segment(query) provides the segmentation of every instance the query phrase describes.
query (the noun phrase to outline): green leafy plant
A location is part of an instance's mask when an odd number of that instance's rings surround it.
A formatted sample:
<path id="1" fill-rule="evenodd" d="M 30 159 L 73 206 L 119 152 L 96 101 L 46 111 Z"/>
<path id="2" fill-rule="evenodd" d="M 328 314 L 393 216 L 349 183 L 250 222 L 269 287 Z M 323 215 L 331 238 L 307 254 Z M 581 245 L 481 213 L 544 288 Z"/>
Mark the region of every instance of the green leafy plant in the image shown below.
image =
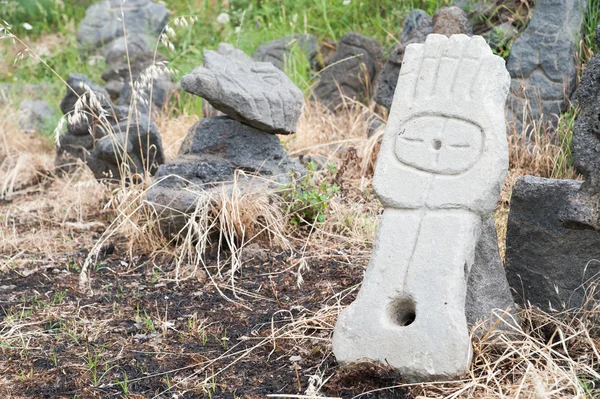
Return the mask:
<path id="1" fill-rule="evenodd" d="M 331 198 L 339 192 L 339 187 L 334 183 L 329 180 L 319 176 L 317 172 L 317 164 L 311 161 L 306 165 L 306 172 L 303 176 L 297 177 L 292 174 L 290 183 L 282 188 L 282 196 L 286 204 L 292 226 L 293 225 L 320 223 L 324 223 L 328 204 Z M 326 168 L 326 172 L 330 177 L 335 175 L 336 167 L 335 163 L 329 163 Z"/>

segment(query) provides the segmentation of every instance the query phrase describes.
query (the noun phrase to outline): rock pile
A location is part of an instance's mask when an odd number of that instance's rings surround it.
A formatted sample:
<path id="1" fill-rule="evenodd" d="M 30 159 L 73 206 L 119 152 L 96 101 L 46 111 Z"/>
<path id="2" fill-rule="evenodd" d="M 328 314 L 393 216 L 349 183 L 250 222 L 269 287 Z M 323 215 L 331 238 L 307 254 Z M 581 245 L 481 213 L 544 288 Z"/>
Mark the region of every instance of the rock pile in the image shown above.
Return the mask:
<path id="1" fill-rule="evenodd" d="M 112 98 L 119 105 L 130 105 L 132 94 L 131 83 L 139 80 L 144 70 L 164 62 L 164 57 L 154 53 L 154 45 L 158 37 L 168 22 L 169 12 L 165 6 L 152 0 L 130 0 L 126 2 L 119 0 L 104 0 L 89 7 L 83 20 L 80 25 L 77 36 L 83 54 L 98 54 L 104 57 L 107 66 L 101 77 L 106 81 L 106 88 Z M 165 104 L 169 96 L 176 88 L 164 74 L 157 77 L 156 73 L 149 74 L 153 79 L 142 79 L 148 82 L 140 90 L 148 99 L 152 91 L 151 103 L 160 110 Z M 146 105 L 139 102 L 138 107 Z"/>
<path id="2" fill-rule="evenodd" d="M 547 310 L 577 309 L 582 307 L 591 294 L 590 288 L 600 280 L 600 110 L 600 55 L 596 55 L 588 64 L 575 97 L 582 110 L 576 121 L 573 132 L 573 158 L 576 169 L 585 177 L 585 181 L 557 180 L 526 176 L 517 181 L 511 199 L 511 208 L 508 221 L 506 263 L 509 281 L 517 299 L 523 303 L 529 303 Z"/>
<path id="3" fill-rule="evenodd" d="M 157 128 L 147 115 L 139 111 L 134 111 L 125 106 L 117 106 L 113 104 L 107 91 L 94 83 L 85 75 L 71 74 L 67 79 L 67 92 L 61 103 L 61 110 L 67 117 L 67 131 L 61 137 L 57 148 L 56 165 L 59 170 L 66 171 L 80 159 L 88 165 L 98 180 L 121 180 L 123 168 L 129 171 L 128 175 L 144 176 L 145 172 L 154 173 L 158 165 L 164 162 L 164 155 L 160 135 Z"/>
<path id="4" fill-rule="evenodd" d="M 271 184 L 281 184 L 287 181 L 289 171 L 301 168 L 291 160 L 275 134 L 289 134 L 295 132 L 304 101 L 302 93 L 283 72 L 270 63 L 248 61 L 241 57 L 230 57 L 211 51 L 204 51 L 204 64 L 182 78 L 181 86 L 184 90 L 202 97 L 227 116 L 206 117 L 191 128 L 182 145 L 177 157 L 159 168 L 154 186 L 148 192 L 148 199 L 160 216 L 162 230 L 169 237 L 175 237 L 182 231 L 190 214 L 194 212 L 200 197 L 214 190 L 229 190 L 236 175 L 242 172 L 238 180 L 239 188 L 246 190 L 260 190 Z"/>

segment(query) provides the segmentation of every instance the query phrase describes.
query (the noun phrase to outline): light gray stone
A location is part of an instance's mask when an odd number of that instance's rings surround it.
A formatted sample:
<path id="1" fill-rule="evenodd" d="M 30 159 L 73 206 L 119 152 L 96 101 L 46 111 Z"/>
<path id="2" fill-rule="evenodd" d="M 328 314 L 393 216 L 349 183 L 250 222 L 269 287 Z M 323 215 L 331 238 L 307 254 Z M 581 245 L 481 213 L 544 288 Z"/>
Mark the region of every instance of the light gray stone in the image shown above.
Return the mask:
<path id="1" fill-rule="evenodd" d="M 77 34 L 77 39 L 83 51 L 94 52 L 99 51 L 105 56 L 107 52 L 111 53 L 111 57 L 117 57 L 124 54 L 118 54 L 118 48 L 124 51 L 125 47 L 121 39 L 124 35 L 124 25 L 129 35 L 143 35 L 157 37 L 168 22 L 169 12 L 165 6 L 152 0 L 114 0 L 103 0 L 87 8 L 86 14 L 79 27 Z M 113 40 L 120 40 L 118 44 L 113 44 Z M 139 44 L 138 37 L 132 40 Z M 149 51 L 145 47 L 143 51 Z M 130 48 L 134 50 L 135 46 Z"/>
<path id="2" fill-rule="evenodd" d="M 296 34 L 271 41 L 264 45 L 258 47 L 253 56 L 254 60 L 262 62 L 270 62 L 279 69 L 283 70 L 285 64 L 291 55 L 293 49 L 298 49 L 306 56 L 306 60 L 310 63 L 312 67 L 316 67 L 318 63 L 318 55 L 319 49 L 317 40 L 313 35 L 307 34 Z"/>
<path id="3" fill-rule="evenodd" d="M 374 85 L 381 67 L 383 56 L 383 48 L 377 40 L 363 36 L 357 33 L 349 33 L 344 35 L 337 45 L 337 51 L 329 62 L 328 67 L 322 71 L 319 81 L 314 89 L 314 97 L 326 106 L 333 112 L 350 100 L 354 100 L 364 103 L 368 103 L 372 97 Z"/>
<path id="4" fill-rule="evenodd" d="M 475 249 L 474 263 L 469 275 L 467 286 L 467 293 L 465 305 L 465 311 L 468 324 L 473 326 L 485 321 L 485 327 L 495 326 L 495 330 L 511 331 L 512 328 L 518 328 L 520 320 L 508 283 L 504 266 L 500 257 L 497 233 L 493 215 L 490 214 L 482 219 L 481 234 Z M 487 328 L 477 329 L 477 333 L 483 334 L 487 333 Z"/>
<path id="5" fill-rule="evenodd" d="M 51 133 L 54 129 L 54 125 L 58 120 L 56 111 L 48 103 L 44 101 L 25 100 L 20 103 L 18 121 L 21 131 L 28 133 Z"/>
<path id="6" fill-rule="evenodd" d="M 526 128 L 526 133 L 530 134 L 533 124 L 542 128 L 552 130 L 556 125 L 558 115 L 567 109 L 570 97 L 575 88 L 577 73 L 576 57 L 577 45 L 582 33 L 583 21 L 587 4 L 587 0 L 537 0 L 533 14 L 528 26 L 518 39 L 514 41 L 506 66 L 512 77 L 511 90 L 507 104 L 508 109 L 507 116 L 512 125 L 519 132 Z"/>
<path id="7" fill-rule="evenodd" d="M 465 310 L 467 283 L 480 233 L 481 218 L 490 214 L 495 208 L 508 166 L 508 152 L 504 116 L 504 106 L 510 82 L 503 60 L 493 54 L 483 38 L 456 34 L 450 38 L 432 33 L 423 44 L 412 44 L 408 46 L 376 166 L 373 187 L 385 207 L 365 278 L 356 300 L 341 313 L 334 331 L 333 348 L 337 360 L 343 364 L 360 361 L 369 361 L 396 368 L 409 382 L 456 378 L 468 370 L 472 352 Z"/>
<path id="8" fill-rule="evenodd" d="M 250 63 L 238 62 L 226 56 L 221 55 L 213 51 L 204 51 L 204 66 L 195 69 L 189 74 L 184 76 L 181 81 L 182 88 L 188 92 L 199 96 L 210 102 L 213 107 L 232 118 L 266 132 L 280 134 L 288 134 L 295 133 L 298 120 L 301 114 L 304 101 L 303 93 L 290 80 L 285 74 L 270 63 L 256 62 Z"/>
<path id="9" fill-rule="evenodd" d="M 582 182 L 570 180 L 556 180 L 529 176 L 525 176 L 517 181 L 512 193 L 507 232 L 506 266 L 508 279 L 516 300 L 525 305 L 537 306 L 547 311 L 560 311 L 580 308 L 586 303 L 586 299 L 599 299 L 599 293 L 592 297 L 590 288 L 600 280 L 600 229 L 599 216 L 600 202 L 597 195 L 593 195 L 581 190 Z"/>
<path id="10" fill-rule="evenodd" d="M 400 43 L 394 46 L 388 59 L 384 65 L 378 79 L 377 91 L 374 99 L 379 104 L 389 109 L 391 106 L 406 46 L 412 43 L 420 43 L 424 42 L 427 36 L 433 32 L 433 22 L 430 16 L 424 10 L 415 9 L 409 14 L 405 20 Z"/>
<path id="11" fill-rule="evenodd" d="M 199 197 L 212 190 L 220 190 L 231 185 L 236 171 L 242 171 L 249 176 L 239 176 L 239 188 L 246 189 L 260 190 L 271 184 L 279 185 L 287 182 L 289 172 L 294 169 L 301 170 L 300 166 L 289 158 L 277 136 L 253 128 L 225 116 L 202 119 L 193 126 L 184 140 L 178 155 L 175 159 L 161 166 L 156 174 L 155 183 L 148 193 L 148 200 L 160 215 L 162 232 L 170 238 L 178 235 L 185 225 L 189 216 L 195 209 Z M 255 178 L 256 174 L 266 179 Z"/>

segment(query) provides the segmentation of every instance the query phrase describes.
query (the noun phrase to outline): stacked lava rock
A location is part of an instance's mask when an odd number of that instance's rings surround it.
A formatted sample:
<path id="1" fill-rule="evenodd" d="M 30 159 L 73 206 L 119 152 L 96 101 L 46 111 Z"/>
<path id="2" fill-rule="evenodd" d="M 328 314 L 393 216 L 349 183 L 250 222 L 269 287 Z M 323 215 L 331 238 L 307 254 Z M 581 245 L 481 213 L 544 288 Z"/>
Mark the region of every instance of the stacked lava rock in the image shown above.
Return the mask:
<path id="1" fill-rule="evenodd" d="M 547 311 L 577 309 L 591 303 L 589 299 L 598 298 L 599 291 L 594 289 L 600 278 L 600 178 L 600 55 L 596 55 L 588 64 L 574 96 L 581 109 L 573 128 L 572 149 L 575 168 L 584 176 L 585 181 L 548 179 L 531 176 L 525 176 L 517 181 L 511 197 L 511 207 L 508 220 L 506 262 L 509 281 L 519 302 L 538 306 Z M 598 41 L 600 45 L 600 25 L 598 25 Z"/>
<path id="2" fill-rule="evenodd" d="M 83 55 L 99 55 L 105 58 L 107 67 L 101 76 L 106 82 L 106 89 L 113 101 L 120 105 L 130 105 L 133 93 L 131 82 L 139 81 L 143 71 L 165 62 L 165 58 L 154 51 L 156 41 L 167 25 L 169 12 L 165 6 L 152 0 L 103 0 L 89 7 L 77 33 L 77 38 Z M 158 78 L 156 72 L 151 74 L 155 79 L 144 79 L 152 82 L 144 82 L 148 87 L 137 89 L 145 91 L 146 97 L 152 94 L 150 104 L 160 109 L 166 102 L 169 96 L 176 88 L 164 74 Z"/>
<path id="3" fill-rule="evenodd" d="M 146 172 L 154 173 L 159 165 L 165 161 L 160 134 L 156 126 L 146 114 L 125 106 L 117 106 L 112 103 L 107 91 L 94 83 L 86 75 L 72 74 L 67 78 L 67 93 L 61 103 L 61 110 L 67 117 L 67 131 L 60 138 L 57 148 L 56 163 L 58 170 L 67 171 L 80 159 L 88 165 L 98 180 L 120 180 L 125 169 L 129 171 L 126 175 L 142 177 Z"/>
<path id="4" fill-rule="evenodd" d="M 226 115 L 202 119 L 191 128 L 181 147 L 177 158 L 159 167 L 154 186 L 148 191 L 148 201 L 153 204 L 161 219 L 163 232 L 169 236 L 176 236 L 184 228 L 188 216 L 194 212 L 200 198 L 206 191 L 228 189 L 238 173 L 238 181 L 244 190 L 263 190 L 266 184 L 280 184 L 286 181 L 289 171 L 299 166 L 288 157 L 276 134 L 290 134 L 295 132 L 304 101 L 303 94 L 283 72 L 268 62 L 255 62 L 210 51 L 204 51 L 204 65 L 182 78 L 181 85 L 184 90 L 202 97 L 215 108 Z"/>

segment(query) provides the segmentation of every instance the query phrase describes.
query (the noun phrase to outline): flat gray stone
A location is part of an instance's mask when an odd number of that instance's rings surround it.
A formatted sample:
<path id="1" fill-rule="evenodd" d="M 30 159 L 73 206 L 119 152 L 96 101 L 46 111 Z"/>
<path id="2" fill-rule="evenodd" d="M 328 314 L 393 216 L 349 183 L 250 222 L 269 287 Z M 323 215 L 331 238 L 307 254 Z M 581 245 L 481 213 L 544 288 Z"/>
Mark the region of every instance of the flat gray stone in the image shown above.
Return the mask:
<path id="1" fill-rule="evenodd" d="M 318 63 L 318 58 L 319 48 L 317 39 L 313 35 L 307 34 L 296 34 L 273 40 L 264 45 L 259 46 L 253 55 L 254 60 L 262 62 L 270 62 L 279 69 L 283 70 L 285 64 L 291 55 L 292 50 L 297 49 L 306 55 L 306 60 L 309 61 L 312 67 L 316 67 Z"/>
<path id="2" fill-rule="evenodd" d="M 377 40 L 363 36 L 357 33 L 349 33 L 344 35 L 338 44 L 336 53 L 331 59 L 327 67 L 321 73 L 320 79 L 314 89 L 314 97 L 333 111 L 337 109 L 344 104 L 344 97 L 365 103 L 371 99 L 375 82 L 380 69 L 383 57 L 383 48 Z"/>
<path id="3" fill-rule="evenodd" d="M 211 190 L 221 190 L 224 186 L 230 186 L 237 170 L 247 173 L 249 177 L 239 176 L 240 188 L 260 190 L 271 184 L 279 185 L 288 181 L 288 173 L 294 169 L 302 169 L 297 163 L 291 161 L 277 136 L 253 128 L 225 116 L 202 119 L 193 126 L 184 140 L 178 155 L 175 159 L 159 167 L 153 187 L 148 191 L 148 198 L 161 216 L 163 232 L 169 237 L 176 236 L 186 224 L 187 218 L 195 209 L 199 197 Z M 254 176 L 263 176 L 266 180 Z"/>
<path id="4" fill-rule="evenodd" d="M 213 107 L 232 118 L 266 132 L 280 134 L 290 134 L 295 132 L 304 102 L 303 93 L 290 80 L 285 74 L 270 63 L 258 62 L 248 63 L 238 62 L 226 56 L 221 55 L 213 51 L 204 51 L 204 66 L 195 69 L 181 79 L 181 86 L 186 91 L 199 96 L 210 102 Z"/>
<path id="5" fill-rule="evenodd" d="M 152 0 L 128 0 L 124 2 L 120 0 L 103 0 L 87 8 L 86 14 L 79 27 L 77 34 L 77 39 L 82 49 L 91 52 L 99 51 L 103 54 L 110 51 L 113 57 L 117 56 L 115 48 L 111 48 L 112 42 L 124 36 L 124 24 L 129 35 L 144 35 L 157 37 L 168 22 L 169 12 L 165 6 Z M 124 21 L 121 15 L 123 9 Z M 118 44 L 123 48 L 123 44 Z"/>
<path id="6" fill-rule="evenodd" d="M 25 100 L 20 103 L 18 121 L 21 131 L 28 133 L 50 133 L 54 130 L 55 124 L 57 121 L 57 114 L 54 108 L 44 101 L 29 100 Z"/>
<path id="7" fill-rule="evenodd" d="M 333 353 L 341 364 L 366 361 L 394 368 L 408 381 L 426 381 L 459 378 L 468 370 L 473 355 L 465 309 L 468 278 L 474 262 L 475 248 L 480 236 L 482 217 L 488 217 L 495 208 L 508 167 L 508 154 L 504 107 L 511 80 L 502 59 L 494 55 L 484 39 L 478 36 L 454 35 L 449 37 L 433 34 L 428 36 L 424 44 L 412 44 L 407 47 L 404 62 L 377 161 L 373 184 L 374 189 L 385 207 L 365 278 L 355 301 L 341 313 L 334 330 Z"/>
<path id="8" fill-rule="evenodd" d="M 520 320 L 508 283 L 504 266 L 501 259 L 499 251 L 497 233 L 493 215 L 490 214 L 482 219 L 481 234 L 475 250 L 474 262 L 470 272 L 467 284 L 467 293 L 465 305 L 465 311 L 468 324 L 473 326 L 484 321 L 487 326 L 497 325 L 496 330 L 510 331 L 511 327 L 518 327 Z M 483 328 L 477 331 L 484 334 L 487 330 Z"/>
<path id="9" fill-rule="evenodd" d="M 433 15 L 433 33 L 442 34 L 448 36 L 455 34 L 461 34 L 472 35 L 472 27 L 465 12 L 461 8 L 454 6 L 449 7 L 442 7 Z"/>
<path id="10" fill-rule="evenodd" d="M 394 46 L 388 59 L 382 69 L 378 79 L 377 91 L 374 99 L 379 104 L 389 109 L 391 106 L 399 75 L 406 46 L 412 43 L 423 43 L 428 35 L 433 32 L 433 22 L 430 16 L 424 10 L 416 9 L 409 14 L 405 20 L 400 43 Z"/>
<path id="11" fill-rule="evenodd" d="M 525 176 L 517 181 L 512 193 L 507 234 L 506 266 L 509 283 L 518 302 L 525 305 L 530 304 L 548 311 L 556 310 L 579 309 L 585 304 L 587 292 L 600 276 L 600 238 L 598 222 L 598 197 L 580 191 L 582 182 L 578 181 L 548 179 L 530 176 Z"/>
<path id="12" fill-rule="evenodd" d="M 533 14 L 528 26 L 518 39 L 514 41 L 507 62 L 507 67 L 512 77 L 511 90 L 507 104 L 508 109 L 507 116 L 519 133 L 524 127 L 529 127 L 526 133 L 530 133 L 531 127 L 534 123 L 544 129 L 553 129 L 556 125 L 557 120 L 556 116 L 567 109 L 570 97 L 575 88 L 577 74 L 576 55 L 577 45 L 582 33 L 583 21 L 587 4 L 587 0 L 537 0 Z"/>

